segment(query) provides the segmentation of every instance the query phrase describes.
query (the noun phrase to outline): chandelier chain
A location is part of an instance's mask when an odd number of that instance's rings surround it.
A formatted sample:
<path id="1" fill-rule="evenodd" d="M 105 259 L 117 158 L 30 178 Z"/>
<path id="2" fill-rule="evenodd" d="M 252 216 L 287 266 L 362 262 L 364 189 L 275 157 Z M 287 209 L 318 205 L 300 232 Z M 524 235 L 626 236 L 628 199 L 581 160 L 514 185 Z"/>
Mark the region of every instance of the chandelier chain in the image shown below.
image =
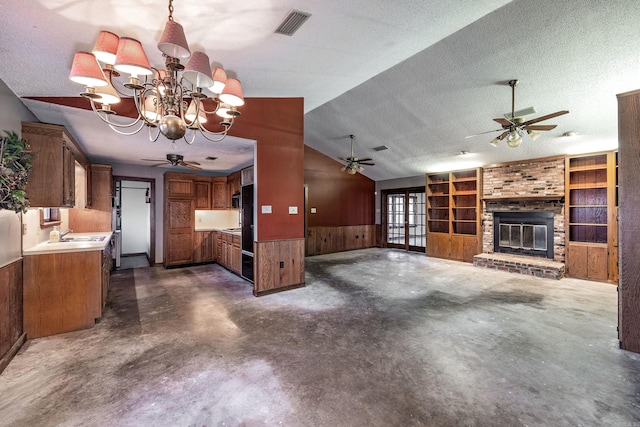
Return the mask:
<path id="1" fill-rule="evenodd" d="M 174 9 L 172 4 L 173 2 L 173 0 L 169 0 L 169 7 L 168 5 L 169 14 L 168 19 L 169 21 L 173 21 L 173 15 L 172 17 L 173 11 Z"/>

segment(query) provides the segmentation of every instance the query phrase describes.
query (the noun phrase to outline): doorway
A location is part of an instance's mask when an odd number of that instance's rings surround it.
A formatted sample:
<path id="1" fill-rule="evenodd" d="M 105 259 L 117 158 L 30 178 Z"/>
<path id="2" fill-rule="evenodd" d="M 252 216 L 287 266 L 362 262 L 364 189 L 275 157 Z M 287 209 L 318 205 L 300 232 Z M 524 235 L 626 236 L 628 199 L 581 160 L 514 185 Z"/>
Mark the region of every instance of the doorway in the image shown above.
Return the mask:
<path id="1" fill-rule="evenodd" d="M 121 257 L 135 257 L 136 266 L 141 266 L 139 259 L 143 256 L 152 267 L 155 263 L 156 232 L 155 217 L 155 179 L 131 177 L 115 176 L 114 181 L 115 194 L 114 207 L 114 224 L 116 232 L 120 232 L 121 248 Z M 123 267 L 128 264 L 124 261 Z"/>
<path id="2" fill-rule="evenodd" d="M 385 234 L 384 238 L 387 247 L 403 249 L 408 251 L 425 252 L 426 246 L 426 234 L 425 187 L 417 188 L 390 190 L 383 191 L 383 229 Z"/>

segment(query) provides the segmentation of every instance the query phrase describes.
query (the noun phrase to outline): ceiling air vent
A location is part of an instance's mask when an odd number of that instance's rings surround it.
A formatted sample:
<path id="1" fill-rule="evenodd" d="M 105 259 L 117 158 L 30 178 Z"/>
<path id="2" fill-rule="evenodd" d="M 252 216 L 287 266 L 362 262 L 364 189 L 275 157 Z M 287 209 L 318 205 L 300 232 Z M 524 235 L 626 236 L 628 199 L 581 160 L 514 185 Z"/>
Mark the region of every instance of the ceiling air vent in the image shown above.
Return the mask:
<path id="1" fill-rule="evenodd" d="M 208 156 L 204 159 L 212 161 L 217 159 L 217 157 L 209 156 Z"/>
<path id="2" fill-rule="evenodd" d="M 292 36 L 312 14 L 304 12 L 297 10 L 292 10 L 275 31 L 276 34 L 280 34 L 290 36 Z"/>
<path id="3" fill-rule="evenodd" d="M 372 148 L 376 151 L 383 151 L 388 149 L 388 147 L 384 145 L 379 146 L 374 148 Z"/>

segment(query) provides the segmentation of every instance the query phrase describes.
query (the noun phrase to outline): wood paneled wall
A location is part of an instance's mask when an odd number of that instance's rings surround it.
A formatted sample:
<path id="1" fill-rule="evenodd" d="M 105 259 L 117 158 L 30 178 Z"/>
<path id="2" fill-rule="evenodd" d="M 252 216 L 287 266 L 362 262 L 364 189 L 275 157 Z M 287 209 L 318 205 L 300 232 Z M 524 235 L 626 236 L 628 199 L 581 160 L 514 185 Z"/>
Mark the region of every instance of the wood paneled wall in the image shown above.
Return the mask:
<path id="1" fill-rule="evenodd" d="M 289 240 L 282 240 L 262 242 L 256 242 L 254 245 L 255 256 L 254 261 L 254 268 L 256 272 L 254 279 L 254 288 L 253 292 L 255 296 L 259 296 L 279 291 L 291 289 L 304 286 L 305 282 L 304 267 L 304 251 L 305 239 L 291 239 Z"/>
<path id="2" fill-rule="evenodd" d="M 306 255 L 310 256 L 367 248 L 376 246 L 376 225 L 357 225 L 355 226 L 329 227 L 310 227 L 307 229 L 306 248 Z"/>
<path id="3" fill-rule="evenodd" d="M 359 173 L 352 175 L 341 171 L 342 164 L 335 160 L 305 145 L 304 150 L 304 181 L 308 188 L 307 211 L 307 227 L 335 227 L 355 225 L 370 225 L 375 224 L 375 181 L 374 181 Z M 345 139 L 345 155 L 349 145 Z M 315 208 L 315 213 L 310 212 L 310 208 Z"/>
<path id="4" fill-rule="evenodd" d="M 640 169 L 640 90 L 624 94 L 618 95 L 619 120 L 618 124 L 619 132 L 619 168 L 618 172 L 619 184 L 619 257 L 620 262 L 619 273 L 619 338 L 621 348 L 635 352 L 640 353 L 640 265 L 638 261 L 640 257 L 640 217 L 638 213 L 640 209 L 640 179 L 638 173 Z"/>
<path id="5" fill-rule="evenodd" d="M 4 370 L 26 339 L 23 329 L 23 261 L 19 260 L 0 268 L 0 373 Z"/>

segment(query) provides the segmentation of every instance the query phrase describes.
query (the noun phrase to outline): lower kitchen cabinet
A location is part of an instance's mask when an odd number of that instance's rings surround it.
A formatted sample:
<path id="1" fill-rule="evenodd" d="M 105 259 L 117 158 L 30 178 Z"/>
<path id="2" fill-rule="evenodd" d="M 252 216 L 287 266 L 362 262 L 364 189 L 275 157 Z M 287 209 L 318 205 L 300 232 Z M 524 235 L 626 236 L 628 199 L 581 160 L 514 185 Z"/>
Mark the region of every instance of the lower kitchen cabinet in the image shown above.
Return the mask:
<path id="1" fill-rule="evenodd" d="M 106 295 L 111 256 L 109 251 L 94 250 L 81 252 L 63 252 L 24 256 L 24 329 L 27 339 L 31 339 L 93 327 L 96 319 L 101 317 L 103 305 L 106 300 Z"/>
<path id="2" fill-rule="evenodd" d="M 241 274 L 241 237 L 240 235 L 223 232 L 219 232 L 217 242 L 216 244 L 218 248 L 217 259 L 217 263 L 239 275 Z"/>
<path id="3" fill-rule="evenodd" d="M 196 231 L 194 235 L 194 263 L 200 263 L 215 262 L 215 231 Z"/>

